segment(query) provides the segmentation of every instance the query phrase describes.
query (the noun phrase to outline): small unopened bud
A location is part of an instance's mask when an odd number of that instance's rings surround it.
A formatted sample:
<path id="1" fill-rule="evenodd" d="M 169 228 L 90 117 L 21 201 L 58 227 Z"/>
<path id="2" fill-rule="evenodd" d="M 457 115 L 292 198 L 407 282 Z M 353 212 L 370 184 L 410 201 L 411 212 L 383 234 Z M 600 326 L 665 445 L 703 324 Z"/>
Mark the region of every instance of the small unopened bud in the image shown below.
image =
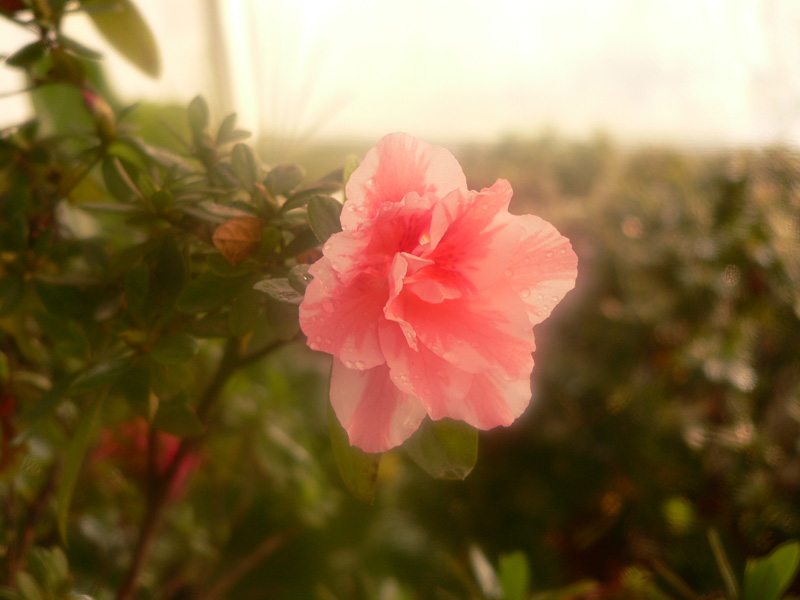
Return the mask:
<path id="1" fill-rule="evenodd" d="M 88 89 L 84 88 L 82 92 L 83 101 L 94 121 L 98 135 L 105 141 L 113 139 L 116 134 L 116 120 L 112 109 L 103 97 Z"/>

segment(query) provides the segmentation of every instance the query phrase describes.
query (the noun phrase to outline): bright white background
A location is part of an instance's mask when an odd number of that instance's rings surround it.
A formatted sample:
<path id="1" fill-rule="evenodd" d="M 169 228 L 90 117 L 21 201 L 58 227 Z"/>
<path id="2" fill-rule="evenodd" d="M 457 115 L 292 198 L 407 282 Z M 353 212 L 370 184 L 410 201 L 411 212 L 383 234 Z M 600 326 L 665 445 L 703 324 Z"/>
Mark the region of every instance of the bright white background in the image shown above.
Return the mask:
<path id="1" fill-rule="evenodd" d="M 107 54 L 116 88 L 129 100 L 147 99 L 186 102 L 201 91 L 221 110 L 238 110 L 243 127 L 318 140 L 342 136 L 372 141 L 389 131 L 403 130 L 434 141 L 491 140 L 507 132 L 534 134 L 547 127 L 575 136 L 587 136 L 600 129 L 627 143 L 663 141 L 693 144 L 800 143 L 800 0 L 481 0 L 137 0 L 161 47 L 164 72 L 161 80 L 149 80 L 125 64 L 99 40 L 83 16 L 69 17 L 67 31 Z M 27 109 L 21 97 L 0 99 L 0 127 L 16 121 Z M 0 25 L 0 52 L 12 52 L 28 35 L 4 21 Z M 211 52 L 215 19 L 226 45 L 222 61 L 230 67 L 224 74 L 214 70 Z M 0 67 L 0 94 L 23 86 L 14 73 Z"/>

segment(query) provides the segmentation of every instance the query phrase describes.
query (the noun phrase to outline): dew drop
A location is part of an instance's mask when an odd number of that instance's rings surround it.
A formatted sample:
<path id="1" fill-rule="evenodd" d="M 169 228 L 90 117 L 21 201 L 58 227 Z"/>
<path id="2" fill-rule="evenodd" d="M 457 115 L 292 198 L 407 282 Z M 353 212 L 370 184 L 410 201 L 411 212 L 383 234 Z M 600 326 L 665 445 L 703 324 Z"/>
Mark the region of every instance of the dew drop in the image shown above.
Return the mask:
<path id="1" fill-rule="evenodd" d="M 328 345 L 332 344 L 332 339 L 328 337 L 327 336 L 324 340 L 327 345 Z"/>
<path id="2" fill-rule="evenodd" d="M 315 337 L 315 341 L 318 343 L 322 342 L 322 336 L 318 335 L 316 336 Z"/>
<path id="3" fill-rule="evenodd" d="M 557 303 L 558 301 L 558 297 L 554 296 L 551 299 L 551 300 L 553 303 Z"/>
<path id="4" fill-rule="evenodd" d="M 525 264 L 529 264 L 531 259 L 529 259 L 531 258 L 527 256 L 523 258 L 523 263 Z"/>
<path id="5" fill-rule="evenodd" d="M 509 268 L 505 270 L 505 275 L 507 278 L 511 278 L 513 275 L 513 270 Z"/>
<path id="6" fill-rule="evenodd" d="M 460 357 L 455 352 L 451 351 L 448 351 L 443 354 L 443 358 L 449 362 L 450 362 L 454 364 L 458 364 L 460 360 Z"/>
<path id="7" fill-rule="evenodd" d="M 323 249 L 324 251 L 328 251 L 331 249 L 332 245 L 333 244 L 329 241 L 323 245 Z"/>
<path id="8" fill-rule="evenodd" d="M 355 367 L 360 370 L 361 370 L 365 369 L 366 365 L 364 361 L 359 360 L 355 362 Z"/>
<path id="9" fill-rule="evenodd" d="M 547 258 L 551 258 L 554 254 L 552 251 L 547 251 L 545 255 Z"/>
<path id="10" fill-rule="evenodd" d="M 543 294 L 538 294 L 537 299 L 541 301 L 542 300 L 544 300 L 544 298 Z"/>
<path id="11" fill-rule="evenodd" d="M 523 288 L 520 292 L 520 296 L 523 298 L 525 298 L 529 297 L 531 293 L 529 289 L 527 288 Z"/>
<path id="12" fill-rule="evenodd" d="M 345 366 L 348 368 L 352 369 L 355 368 L 355 365 L 352 361 L 346 360 L 344 361 L 343 361 Z"/>
<path id="13" fill-rule="evenodd" d="M 567 250 L 565 248 L 561 248 L 563 249 L 559 249 L 561 250 L 559 251 L 562 255 L 567 253 Z"/>
<path id="14" fill-rule="evenodd" d="M 329 313 L 333 313 L 335 310 L 335 304 L 333 300 L 329 298 L 324 298 L 322 301 L 322 307 L 325 312 Z"/>

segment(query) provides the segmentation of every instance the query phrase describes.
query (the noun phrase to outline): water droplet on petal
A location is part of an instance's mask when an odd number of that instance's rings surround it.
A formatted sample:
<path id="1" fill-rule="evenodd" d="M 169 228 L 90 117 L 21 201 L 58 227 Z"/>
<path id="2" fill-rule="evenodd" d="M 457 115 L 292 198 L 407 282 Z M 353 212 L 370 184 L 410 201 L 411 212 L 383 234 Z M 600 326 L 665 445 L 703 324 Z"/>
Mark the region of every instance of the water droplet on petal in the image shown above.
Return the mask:
<path id="1" fill-rule="evenodd" d="M 523 258 L 523 263 L 525 264 L 529 264 L 530 262 L 530 257 L 527 256 Z"/>
<path id="2" fill-rule="evenodd" d="M 556 303 L 558 302 L 558 298 L 557 296 L 553 296 L 551 299 L 552 302 Z"/>
<path id="3" fill-rule="evenodd" d="M 562 255 L 567 253 L 567 252 L 566 248 L 563 248 L 559 250 L 560 254 L 562 254 Z"/>
<path id="4" fill-rule="evenodd" d="M 355 367 L 360 370 L 364 370 L 366 366 L 365 362 L 360 360 L 359 360 L 355 362 Z"/>
<path id="5" fill-rule="evenodd" d="M 537 299 L 540 300 L 544 300 L 544 298 L 543 294 L 538 294 Z"/>
<path id="6" fill-rule="evenodd" d="M 325 312 L 329 313 L 333 313 L 335 310 L 335 302 L 331 299 L 326 297 L 322 301 L 322 307 Z"/>
<path id="7" fill-rule="evenodd" d="M 443 358 L 449 362 L 450 362 L 454 364 L 458 364 L 460 360 L 460 357 L 455 352 L 451 351 L 448 351 L 443 354 Z"/>
<path id="8" fill-rule="evenodd" d="M 355 365 L 352 361 L 346 360 L 344 361 L 343 361 L 345 366 L 348 368 L 352 369 L 355 368 Z"/>
<path id="9" fill-rule="evenodd" d="M 523 288 L 520 292 L 520 296 L 523 298 L 525 298 L 529 297 L 531 293 L 529 289 L 527 288 Z"/>
<path id="10" fill-rule="evenodd" d="M 513 270 L 509 268 L 505 270 L 505 275 L 507 278 L 511 278 L 513 275 Z"/>
<path id="11" fill-rule="evenodd" d="M 547 251 L 549 252 L 546 252 L 545 256 L 549 258 L 553 256 L 555 254 L 551 251 Z"/>

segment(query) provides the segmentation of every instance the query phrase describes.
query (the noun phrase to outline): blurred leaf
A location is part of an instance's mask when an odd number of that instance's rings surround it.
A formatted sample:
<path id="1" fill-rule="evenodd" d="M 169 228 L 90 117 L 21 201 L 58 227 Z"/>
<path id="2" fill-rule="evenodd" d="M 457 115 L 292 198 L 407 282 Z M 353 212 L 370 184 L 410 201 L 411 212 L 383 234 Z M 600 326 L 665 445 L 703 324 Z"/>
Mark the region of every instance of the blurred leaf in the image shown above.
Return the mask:
<path id="1" fill-rule="evenodd" d="M 353 172 L 357 169 L 361 162 L 359 156 L 352 154 L 347 156 L 344 167 L 343 174 L 343 183 L 345 187 L 345 194 L 344 201 L 347 202 L 346 193 L 346 186 Z"/>
<path id="2" fill-rule="evenodd" d="M 288 280 L 289 285 L 299 293 L 304 294 L 308 285 L 314 278 L 308 273 L 309 265 L 305 264 L 300 264 L 295 266 L 289 271 Z"/>
<path id="3" fill-rule="evenodd" d="M 150 274 L 147 266 L 143 264 L 139 264 L 130 269 L 125 277 L 124 288 L 125 301 L 130 312 L 137 318 L 142 318 L 146 299 L 148 295 Z"/>
<path id="4" fill-rule="evenodd" d="M 309 226 L 295 235 L 294 239 L 285 246 L 281 254 L 285 258 L 292 258 L 319 246 L 319 241 L 316 235 Z"/>
<path id="5" fill-rule="evenodd" d="M 154 360 L 166 365 L 170 365 L 179 364 L 188 360 L 195 356 L 199 350 L 199 346 L 197 340 L 187 333 L 179 332 L 160 337 L 153 345 L 151 355 Z"/>
<path id="6" fill-rule="evenodd" d="M 56 315 L 82 320 L 88 318 L 93 314 L 96 303 L 96 299 L 85 287 L 67 283 L 63 283 L 51 280 L 38 279 L 36 283 L 36 289 L 40 299 L 48 311 Z"/>
<path id="7" fill-rule="evenodd" d="M 98 362 L 81 373 L 72 381 L 68 392 L 70 396 L 79 396 L 111 384 L 129 368 L 130 364 L 130 357 L 121 357 Z"/>
<path id="8" fill-rule="evenodd" d="M 266 297 L 265 302 L 265 320 L 269 328 L 277 339 L 288 341 L 294 338 L 300 330 L 298 305 L 292 303 L 288 303 L 276 300 L 270 297 Z"/>
<path id="9" fill-rule="evenodd" d="M 72 438 L 66 450 L 65 457 L 57 493 L 58 519 L 58 528 L 62 541 L 67 542 L 67 524 L 69 516 L 69 509 L 75 486 L 77 482 L 83 460 L 93 436 L 93 431 L 97 422 L 105 396 L 101 394 L 85 407 Z"/>
<path id="10" fill-rule="evenodd" d="M 342 231 L 340 219 L 342 208 L 342 204 L 330 196 L 315 196 L 310 199 L 308 206 L 308 212 L 309 222 L 313 231 L 322 244 L 326 242 L 331 235 Z"/>
<path id="11" fill-rule="evenodd" d="M 29 69 L 33 63 L 45 56 L 47 49 L 47 44 L 42 41 L 37 41 L 25 46 L 4 60 L 8 66 Z"/>
<path id="12" fill-rule="evenodd" d="M 172 303 L 179 295 L 183 289 L 187 275 L 182 253 L 174 236 L 166 235 L 162 241 L 156 260 L 151 283 L 151 293 L 155 293 L 159 303 L 163 309 Z"/>
<path id="13" fill-rule="evenodd" d="M 154 37 L 147 24 L 137 9 L 130 0 L 80 0 L 82 6 L 86 9 L 87 14 L 105 40 L 129 61 L 151 77 L 159 77 L 161 72 L 160 58 Z"/>
<path id="14" fill-rule="evenodd" d="M 519 550 L 510 554 L 500 555 L 498 569 L 500 586 L 502 590 L 502 600 L 525 600 L 528 596 L 528 592 L 530 585 L 530 572 L 528 562 L 524 553 Z"/>
<path id="15" fill-rule="evenodd" d="M 36 320 L 46 334 L 58 342 L 57 350 L 61 353 L 80 358 L 84 358 L 88 356 L 89 352 L 89 342 L 83 330 L 74 320 L 66 319 L 44 312 L 40 312 L 36 314 Z"/>
<path id="16" fill-rule="evenodd" d="M 587 594 L 598 591 L 599 585 L 592 581 L 581 581 L 562 588 L 541 593 L 534 594 L 530 600 L 570 600 L 574 598 L 580 598 Z"/>
<path id="17" fill-rule="evenodd" d="M 293 189 L 302 182 L 305 177 L 305 172 L 303 168 L 295 164 L 280 164 L 272 168 L 269 172 L 266 179 L 266 186 L 273 196 L 284 195 Z"/>
<path id="18" fill-rule="evenodd" d="M 328 402 L 328 421 L 333 454 L 340 474 L 345 485 L 355 498 L 369 504 L 373 504 L 381 454 L 370 454 L 350 445 L 348 436 L 335 414 L 332 406 Z"/>
<path id="19" fill-rule="evenodd" d="M 278 301 L 298 305 L 303 301 L 303 296 L 296 291 L 290 284 L 287 278 L 278 278 L 276 279 L 266 279 L 256 283 L 253 287 L 256 290 L 264 293 Z"/>
<path id="20" fill-rule="evenodd" d="M 24 278 L 22 273 L 14 271 L 7 271 L 0 279 L 0 316 L 6 315 L 12 312 L 19 303 L 23 296 L 25 288 Z"/>
<path id="21" fill-rule="evenodd" d="M 236 177 L 246 190 L 251 191 L 259 180 L 260 170 L 260 161 L 254 150 L 248 145 L 241 143 L 237 143 L 233 148 L 231 160 L 231 166 Z"/>
<path id="22" fill-rule="evenodd" d="M 292 209 L 304 206 L 309 202 L 311 198 L 317 195 L 327 195 L 341 190 L 341 185 L 333 182 L 321 182 L 300 190 L 288 196 L 286 201 L 281 208 L 281 213 L 284 213 Z"/>
<path id="23" fill-rule="evenodd" d="M 134 411 L 151 422 L 154 415 L 153 406 L 151 406 L 151 389 L 150 385 L 151 375 L 151 370 L 149 366 L 146 362 L 139 362 L 123 373 L 114 385 L 114 390 L 124 396 L 129 405 Z"/>
<path id="24" fill-rule="evenodd" d="M 248 280 L 247 276 L 238 278 L 220 277 L 212 273 L 205 273 L 189 283 L 178 299 L 177 306 L 183 313 L 194 314 L 208 312 L 222 307 L 234 299 Z"/>
<path id="25" fill-rule="evenodd" d="M 478 444 L 478 434 L 476 429 L 462 422 L 446 418 L 438 421 L 425 419 L 419 429 L 403 446 L 412 459 L 431 476 L 442 479 L 464 479 L 472 470 L 477 460 Z"/>
<path id="26" fill-rule="evenodd" d="M 46 600 L 42 589 L 35 580 L 32 575 L 24 571 L 21 571 L 16 574 L 16 582 L 19 590 L 25 600 Z"/>
<path id="27" fill-rule="evenodd" d="M 473 572 L 480 586 L 481 590 L 486 598 L 501 598 L 501 590 L 497 575 L 491 564 L 479 546 L 472 544 L 469 549 L 469 557 Z"/>
<path id="28" fill-rule="evenodd" d="M 236 118 L 237 117 L 236 113 L 232 113 L 225 118 L 221 124 L 218 131 L 216 142 L 218 146 L 242 140 L 251 136 L 250 132 L 234 129 Z"/>
<path id="29" fill-rule="evenodd" d="M 779 600 L 782 594 L 795 578 L 800 561 L 800 542 L 793 541 L 782 544 L 765 557 L 749 560 L 747 564 L 743 587 L 743 600 Z"/>
<path id="30" fill-rule="evenodd" d="M 63 32 L 58 32 L 58 42 L 66 49 L 73 53 L 85 58 L 93 60 L 99 60 L 103 58 L 102 54 L 65 35 Z"/>
<path id="31" fill-rule="evenodd" d="M 215 246 L 231 265 L 238 265 L 241 261 L 250 256 L 260 247 L 261 239 L 261 222 L 258 218 L 250 217 L 236 217 L 228 220 L 217 228 L 213 235 L 213 241 Z"/>
<path id="32" fill-rule="evenodd" d="M 244 290 L 234 299 L 229 316 L 230 331 L 234 336 L 241 337 L 254 330 L 260 315 L 261 301 L 262 296 L 255 290 L 252 289 L 248 290 Z"/>
<path id="33" fill-rule="evenodd" d="M 209 111 L 207 103 L 202 96 L 196 96 L 190 103 L 188 109 L 188 116 L 190 127 L 196 143 L 202 140 L 203 135 L 209 125 Z"/>
<path id="34" fill-rule="evenodd" d="M 194 409 L 190 407 L 185 398 L 182 394 L 172 400 L 160 403 L 152 425 L 160 430 L 182 438 L 189 437 L 195 437 L 203 433 L 203 426 Z"/>

